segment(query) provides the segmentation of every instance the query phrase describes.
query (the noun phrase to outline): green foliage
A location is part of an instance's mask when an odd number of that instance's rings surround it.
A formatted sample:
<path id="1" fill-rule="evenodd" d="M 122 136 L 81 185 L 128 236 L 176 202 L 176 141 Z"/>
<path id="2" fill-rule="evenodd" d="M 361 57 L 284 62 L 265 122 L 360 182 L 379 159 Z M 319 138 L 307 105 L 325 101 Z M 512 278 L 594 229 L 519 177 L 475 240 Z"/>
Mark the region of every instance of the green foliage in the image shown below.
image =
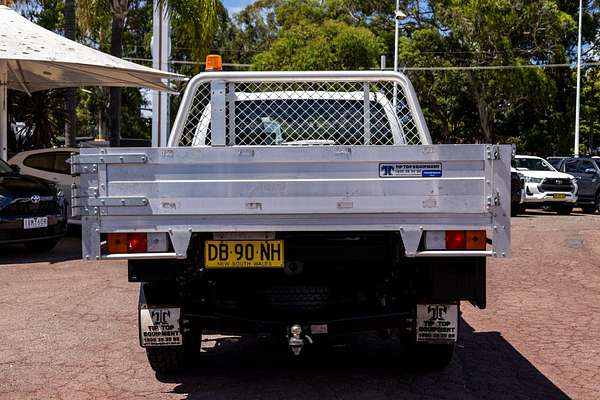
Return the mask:
<path id="1" fill-rule="evenodd" d="M 582 74 L 582 97 L 580 133 L 583 140 L 587 142 L 587 151 L 593 150 L 596 153 L 600 153 L 598 149 L 600 146 L 600 68 L 596 68 L 585 70 Z"/>
<path id="2" fill-rule="evenodd" d="M 171 16 L 173 31 L 172 35 L 174 42 L 185 43 L 191 50 L 191 57 L 194 62 L 203 62 L 207 49 L 210 44 L 218 22 L 218 17 L 224 13 L 224 9 L 220 0 L 161 0 L 168 6 Z"/>
<path id="3" fill-rule="evenodd" d="M 192 75 L 200 71 L 199 63 L 211 46 L 222 54 L 225 62 L 252 63 L 253 69 L 296 70 L 326 70 L 378 68 L 380 54 L 387 54 L 391 64 L 394 42 L 394 2 L 374 0 L 257 0 L 231 18 L 218 0 L 169 0 L 172 14 L 172 58 L 193 63 L 174 65 L 176 72 Z M 541 154 L 571 154 L 573 143 L 575 90 L 575 71 L 570 68 L 525 69 L 408 71 L 424 110 L 428 125 L 435 142 L 514 142 L 520 151 Z M 409 16 L 400 21 L 401 39 L 399 49 L 400 67 L 477 67 L 565 63 L 574 62 L 577 37 L 576 24 L 579 2 L 571 0 L 400 0 L 401 9 Z M 151 58 L 152 4 L 149 0 L 129 0 L 123 43 L 126 57 Z M 587 150 L 600 146 L 600 67 L 589 67 L 582 70 L 581 139 Z M 81 41 L 105 51 L 109 51 L 111 27 L 111 0 L 77 0 Z M 16 1 L 21 12 L 49 29 L 60 32 L 64 29 L 63 0 Z M 77 112 L 81 134 L 88 135 L 97 133 L 97 115 L 106 115 L 107 93 L 100 88 L 80 93 L 81 102 Z M 136 89 L 124 90 L 123 113 L 124 135 L 134 137 L 149 137 L 149 122 L 141 113 L 145 100 Z M 584 0 L 585 12 L 583 22 L 584 60 L 597 61 L 600 51 L 600 0 Z M 174 97 L 171 114 L 173 118 L 180 98 Z M 62 129 L 58 129 L 53 135 L 62 135 Z"/>
<path id="4" fill-rule="evenodd" d="M 559 10 L 553 2 L 542 0 L 519 2 L 504 0 L 432 0 L 431 7 L 434 17 L 425 26 L 400 42 L 400 59 L 404 65 L 417 66 L 488 66 L 521 65 L 533 63 L 560 62 L 564 61 L 565 47 L 564 37 L 574 29 L 574 21 L 569 15 Z M 433 85 L 420 73 L 411 73 L 417 82 L 418 92 L 425 91 L 429 94 L 423 103 L 438 130 L 432 128 L 435 138 L 490 142 L 511 140 L 525 130 L 545 129 L 533 123 L 545 118 L 548 100 L 554 100 L 556 93 L 555 83 L 541 70 L 525 68 L 500 70 L 477 70 L 443 73 L 443 79 L 434 79 Z M 453 124 L 457 117 L 468 116 L 471 125 Z M 446 102 L 448 96 L 455 101 Z M 449 118 L 452 113 L 457 116 Z M 471 118 L 476 115 L 477 121 Z"/>
<path id="5" fill-rule="evenodd" d="M 383 50 L 381 43 L 372 32 L 365 28 L 350 26 L 343 22 L 331 20 L 326 20 L 320 25 L 304 20 L 287 28 L 282 28 L 278 39 L 273 42 L 270 49 L 256 56 L 253 63 L 253 68 L 259 70 L 333 70 L 364 69 L 376 66 L 380 55 Z"/>
<path id="6" fill-rule="evenodd" d="M 11 125 L 17 122 L 24 123 L 24 127 L 14 132 L 9 139 L 9 149 L 11 153 L 29 149 L 44 148 L 56 144 L 56 135 L 63 130 L 66 116 L 64 108 L 65 96 L 65 91 L 60 89 L 51 90 L 36 92 L 32 93 L 31 97 L 22 92 L 10 91 L 8 96 L 9 100 L 8 109 Z"/>

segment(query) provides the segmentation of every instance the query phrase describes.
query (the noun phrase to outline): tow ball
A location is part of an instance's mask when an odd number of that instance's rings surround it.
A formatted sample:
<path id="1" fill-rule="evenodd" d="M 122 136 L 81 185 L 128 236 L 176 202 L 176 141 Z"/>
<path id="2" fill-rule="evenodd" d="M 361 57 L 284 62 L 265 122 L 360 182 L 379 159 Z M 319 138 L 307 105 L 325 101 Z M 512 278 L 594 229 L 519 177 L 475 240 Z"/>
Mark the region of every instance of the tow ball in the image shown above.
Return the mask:
<path id="1" fill-rule="evenodd" d="M 290 334 L 288 343 L 295 356 L 299 355 L 303 347 L 307 343 L 312 344 L 313 342 L 310 336 L 302 334 L 302 329 L 300 325 L 294 324 L 296 325 L 292 325 L 289 331 Z"/>

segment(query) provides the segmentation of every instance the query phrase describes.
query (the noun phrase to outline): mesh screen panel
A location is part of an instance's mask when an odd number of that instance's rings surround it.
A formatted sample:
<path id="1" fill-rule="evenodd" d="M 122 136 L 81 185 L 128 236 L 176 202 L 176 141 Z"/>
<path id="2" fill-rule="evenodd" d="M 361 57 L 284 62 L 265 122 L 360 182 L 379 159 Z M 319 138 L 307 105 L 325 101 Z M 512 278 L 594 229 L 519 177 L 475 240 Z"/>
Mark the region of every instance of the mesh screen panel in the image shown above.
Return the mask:
<path id="1" fill-rule="evenodd" d="M 361 82 L 352 81 L 234 82 L 228 81 L 225 87 L 226 107 L 217 114 L 211 108 L 211 82 L 202 82 L 197 87 L 180 132 L 175 132 L 177 146 L 200 146 L 211 145 L 213 126 L 221 126 L 225 133 L 225 144 L 241 146 L 272 145 L 384 145 L 423 144 L 414 119 L 401 86 L 391 81 Z M 218 124 L 211 118 L 222 118 L 222 123 Z"/>

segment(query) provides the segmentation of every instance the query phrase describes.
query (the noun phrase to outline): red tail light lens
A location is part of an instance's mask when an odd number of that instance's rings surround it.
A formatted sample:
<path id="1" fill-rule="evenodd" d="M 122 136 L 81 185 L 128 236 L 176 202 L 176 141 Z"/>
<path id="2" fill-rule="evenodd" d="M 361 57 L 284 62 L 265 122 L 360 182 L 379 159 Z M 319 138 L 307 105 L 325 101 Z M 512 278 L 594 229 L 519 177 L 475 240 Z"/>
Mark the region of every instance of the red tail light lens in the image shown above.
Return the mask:
<path id="1" fill-rule="evenodd" d="M 446 245 L 446 249 L 451 250 L 461 250 L 466 248 L 467 241 L 466 238 L 466 231 L 446 231 L 445 239 Z"/>
<path id="2" fill-rule="evenodd" d="M 147 233 L 127 233 L 127 253 L 143 253 L 147 252 L 148 243 L 147 240 Z"/>

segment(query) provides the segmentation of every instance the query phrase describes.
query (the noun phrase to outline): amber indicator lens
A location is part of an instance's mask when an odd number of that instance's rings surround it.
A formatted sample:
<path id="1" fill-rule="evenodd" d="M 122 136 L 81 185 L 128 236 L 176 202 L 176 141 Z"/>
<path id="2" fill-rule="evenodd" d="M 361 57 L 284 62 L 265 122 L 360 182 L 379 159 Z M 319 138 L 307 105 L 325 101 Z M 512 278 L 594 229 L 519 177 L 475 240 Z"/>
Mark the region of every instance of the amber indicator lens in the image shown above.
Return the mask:
<path id="1" fill-rule="evenodd" d="M 107 236 L 108 251 L 112 254 L 123 253 L 127 253 L 127 246 L 128 248 L 127 239 L 127 233 L 108 233 Z"/>
<path id="2" fill-rule="evenodd" d="M 486 230 L 478 230 L 476 231 L 466 231 L 466 249 L 471 250 L 486 250 Z"/>

